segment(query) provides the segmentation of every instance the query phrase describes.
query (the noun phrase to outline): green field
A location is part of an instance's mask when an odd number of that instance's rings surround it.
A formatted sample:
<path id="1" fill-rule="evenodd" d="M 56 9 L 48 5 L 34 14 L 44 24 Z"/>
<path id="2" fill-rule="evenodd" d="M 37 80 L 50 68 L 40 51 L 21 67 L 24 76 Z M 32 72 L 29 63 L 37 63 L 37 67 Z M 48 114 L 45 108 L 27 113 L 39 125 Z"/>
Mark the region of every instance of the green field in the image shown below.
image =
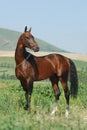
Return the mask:
<path id="1" fill-rule="evenodd" d="M 50 83 L 49 80 L 39 82 L 35 82 L 31 101 L 31 113 L 29 113 L 26 111 L 24 109 L 25 102 L 24 91 L 23 91 L 19 81 L 15 78 L 15 74 L 14 71 L 15 65 L 14 58 L 5 58 L 7 57 L 2 58 L 0 57 L 0 105 L 0 130 L 86 130 L 87 128 L 87 62 L 75 61 L 76 67 L 77 67 L 79 82 L 79 87 L 78 98 L 74 100 L 70 98 L 70 109 L 69 116 L 67 119 L 65 116 L 65 103 L 64 94 L 61 85 L 60 86 L 62 94 L 61 93 L 60 99 L 57 105 L 58 106 L 58 110 L 54 116 L 51 116 L 50 114 L 54 105 L 55 105 L 55 100 L 52 88 Z"/>

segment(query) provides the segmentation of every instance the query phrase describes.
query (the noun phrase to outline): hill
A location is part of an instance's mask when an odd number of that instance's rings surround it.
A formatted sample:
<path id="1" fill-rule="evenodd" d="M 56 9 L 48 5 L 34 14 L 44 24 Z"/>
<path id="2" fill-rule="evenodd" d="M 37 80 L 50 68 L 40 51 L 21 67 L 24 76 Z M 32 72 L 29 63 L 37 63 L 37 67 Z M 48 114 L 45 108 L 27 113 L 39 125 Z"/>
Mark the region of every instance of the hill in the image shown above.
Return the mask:
<path id="1" fill-rule="evenodd" d="M 22 32 L 19 32 L 11 30 L 0 28 L 0 50 L 3 51 L 14 51 L 16 46 L 17 41 L 21 33 Z M 40 51 L 46 51 L 55 52 L 53 51 L 60 52 L 67 52 L 50 44 L 40 39 L 36 38 L 36 40 L 38 43 L 40 47 Z"/>

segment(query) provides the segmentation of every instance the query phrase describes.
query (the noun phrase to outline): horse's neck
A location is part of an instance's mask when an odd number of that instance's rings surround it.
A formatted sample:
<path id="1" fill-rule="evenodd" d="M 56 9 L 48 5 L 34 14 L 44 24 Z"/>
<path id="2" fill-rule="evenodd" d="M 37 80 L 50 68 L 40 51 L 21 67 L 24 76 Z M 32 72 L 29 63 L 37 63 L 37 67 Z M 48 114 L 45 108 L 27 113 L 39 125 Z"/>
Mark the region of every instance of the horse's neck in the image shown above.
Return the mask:
<path id="1" fill-rule="evenodd" d="M 24 47 L 20 44 L 18 44 L 16 48 L 15 55 L 16 64 L 20 64 L 25 58 L 25 55 L 26 51 Z"/>

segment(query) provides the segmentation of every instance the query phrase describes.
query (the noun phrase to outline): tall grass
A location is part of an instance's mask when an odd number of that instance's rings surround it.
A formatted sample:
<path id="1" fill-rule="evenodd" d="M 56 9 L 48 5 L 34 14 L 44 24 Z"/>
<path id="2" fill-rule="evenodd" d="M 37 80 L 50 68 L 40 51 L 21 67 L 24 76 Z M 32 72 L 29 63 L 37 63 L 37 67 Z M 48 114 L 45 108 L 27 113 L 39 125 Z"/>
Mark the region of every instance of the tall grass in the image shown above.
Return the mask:
<path id="1" fill-rule="evenodd" d="M 0 82 L 0 130 L 76 130 L 86 130 L 87 128 L 87 114 L 86 116 L 87 110 L 87 74 L 86 67 L 87 63 L 81 63 L 77 61 L 75 61 L 76 66 L 77 66 L 79 82 L 79 87 L 78 98 L 74 100 L 71 97 L 70 100 L 70 109 L 69 116 L 67 119 L 65 116 L 65 111 L 66 107 L 65 106 L 66 104 L 62 87 L 60 86 L 62 94 L 61 94 L 59 102 L 57 104 L 58 110 L 54 116 L 51 116 L 50 114 L 55 104 L 55 100 L 54 95 L 50 82 L 47 80 L 48 81 L 35 82 L 32 96 L 31 101 L 31 111 L 29 114 L 28 112 L 24 110 L 25 100 L 24 92 L 18 80 L 8 79 L 5 77 L 3 80 L 1 77 Z M 8 71 L 5 73 L 11 75 L 13 74 L 14 76 L 14 72 L 15 64 L 13 58 L 8 59 L 8 58 L 3 59 L 5 60 L 1 59 L 0 65 L 3 63 L 9 64 L 10 67 L 7 67 Z M 3 64 L 6 65 L 1 67 L 1 70 L 5 70 L 7 65 Z M 80 63 L 80 67 L 79 68 L 79 63 Z M 84 71 L 81 69 L 84 68 Z"/>
<path id="2" fill-rule="evenodd" d="M 14 80 L 10 81 L 1 81 L 1 84 L 5 85 L 4 86 L 4 87 L 0 89 L 0 130 L 19 130 L 28 130 L 26 129 L 33 130 L 74 130 L 74 129 L 79 130 L 86 130 L 86 128 L 87 122 L 85 113 L 87 112 L 86 108 L 87 108 L 86 100 L 85 97 L 86 95 L 81 92 L 82 90 L 86 91 L 87 89 L 85 89 L 84 85 L 81 86 L 78 98 L 75 100 L 71 99 L 70 102 L 70 113 L 69 118 L 66 119 L 65 116 L 65 101 L 63 91 L 59 101 L 57 105 L 58 106 L 58 110 L 54 116 L 51 116 L 50 114 L 52 110 L 52 108 L 55 103 L 55 101 L 53 91 L 51 86 L 49 82 L 45 82 L 35 83 L 31 102 L 31 111 L 29 114 L 28 112 L 24 110 L 23 106 L 25 105 L 25 101 L 24 92 L 21 87 L 19 82 Z"/>

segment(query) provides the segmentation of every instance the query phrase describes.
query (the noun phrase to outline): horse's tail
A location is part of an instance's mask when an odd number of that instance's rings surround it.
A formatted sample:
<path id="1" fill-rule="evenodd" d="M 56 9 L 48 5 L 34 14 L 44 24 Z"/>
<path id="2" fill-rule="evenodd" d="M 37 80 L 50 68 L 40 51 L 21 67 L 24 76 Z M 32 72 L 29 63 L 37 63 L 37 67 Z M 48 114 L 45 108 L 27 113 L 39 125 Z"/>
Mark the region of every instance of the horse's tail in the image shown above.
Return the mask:
<path id="1" fill-rule="evenodd" d="M 75 98 L 77 97 L 78 91 L 78 77 L 76 68 L 74 62 L 70 59 L 69 58 L 70 66 L 70 77 L 71 89 L 70 87 L 71 91 L 71 96 Z"/>

